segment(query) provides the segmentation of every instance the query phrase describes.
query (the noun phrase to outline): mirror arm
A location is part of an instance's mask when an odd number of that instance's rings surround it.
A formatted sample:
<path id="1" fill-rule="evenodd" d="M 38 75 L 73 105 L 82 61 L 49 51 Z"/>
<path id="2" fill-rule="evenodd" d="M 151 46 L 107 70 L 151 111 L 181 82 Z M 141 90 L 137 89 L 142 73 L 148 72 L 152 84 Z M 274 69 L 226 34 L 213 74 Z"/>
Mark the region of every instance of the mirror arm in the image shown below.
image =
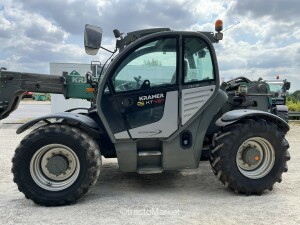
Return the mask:
<path id="1" fill-rule="evenodd" d="M 100 48 L 105 50 L 111 53 L 115 53 L 116 51 L 116 49 L 113 51 L 107 49 L 101 46 L 100 47 Z"/>

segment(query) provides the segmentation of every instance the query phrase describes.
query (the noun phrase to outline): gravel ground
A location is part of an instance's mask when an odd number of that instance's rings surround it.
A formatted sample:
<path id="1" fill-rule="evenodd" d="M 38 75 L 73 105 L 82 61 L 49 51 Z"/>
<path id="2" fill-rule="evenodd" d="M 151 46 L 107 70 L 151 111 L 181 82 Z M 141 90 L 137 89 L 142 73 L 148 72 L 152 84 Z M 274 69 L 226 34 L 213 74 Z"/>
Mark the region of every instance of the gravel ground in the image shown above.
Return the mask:
<path id="1" fill-rule="evenodd" d="M 300 124 L 292 123 L 290 133 L 286 136 L 290 144 L 291 161 L 289 161 L 289 171 L 283 175 L 283 180 L 281 184 L 276 184 L 272 192 L 266 191 L 260 196 L 247 196 L 235 194 L 225 188 L 215 177 L 211 171 L 208 162 L 202 162 L 199 169 L 167 172 L 154 175 L 140 175 L 133 173 L 122 173 L 118 171 L 118 166 L 115 159 L 103 159 L 103 167 L 98 182 L 91 192 L 74 205 L 62 207 L 41 207 L 26 199 L 23 194 L 19 192 L 12 180 L 11 167 L 11 160 L 15 148 L 26 133 L 19 135 L 15 135 L 16 125 L 0 125 L 0 224 L 137 224 L 300 224 L 300 140 Z"/>

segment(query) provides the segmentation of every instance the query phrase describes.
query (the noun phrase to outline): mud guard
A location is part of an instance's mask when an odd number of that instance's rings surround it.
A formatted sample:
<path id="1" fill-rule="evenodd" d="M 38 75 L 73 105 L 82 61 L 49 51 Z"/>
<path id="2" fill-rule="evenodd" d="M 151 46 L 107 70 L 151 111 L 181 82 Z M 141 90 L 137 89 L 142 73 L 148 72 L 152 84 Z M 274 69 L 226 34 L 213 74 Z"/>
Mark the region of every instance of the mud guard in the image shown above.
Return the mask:
<path id="1" fill-rule="evenodd" d="M 267 120 L 270 120 L 276 123 L 278 126 L 280 128 L 285 132 L 289 131 L 290 127 L 289 127 L 288 123 L 281 118 L 273 114 L 266 112 L 257 110 L 245 109 L 240 109 L 238 110 L 233 110 L 226 113 L 220 118 L 216 121 L 216 125 L 221 127 L 224 126 L 234 123 L 242 119 L 247 118 L 263 118 Z"/>
<path id="2" fill-rule="evenodd" d="M 102 131 L 98 124 L 91 118 L 87 116 L 81 114 L 77 114 L 68 112 L 61 112 L 63 113 L 59 113 L 51 114 L 36 118 L 23 124 L 17 129 L 16 133 L 19 134 L 23 132 L 39 122 L 42 121 L 49 124 L 54 123 L 63 123 L 70 124 L 83 129 L 83 130 L 92 135 L 101 135 L 99 134 L 103 132 Z M 49 121 L 49 119 L 55 119 L 55 121 L 53 122 Z"/>

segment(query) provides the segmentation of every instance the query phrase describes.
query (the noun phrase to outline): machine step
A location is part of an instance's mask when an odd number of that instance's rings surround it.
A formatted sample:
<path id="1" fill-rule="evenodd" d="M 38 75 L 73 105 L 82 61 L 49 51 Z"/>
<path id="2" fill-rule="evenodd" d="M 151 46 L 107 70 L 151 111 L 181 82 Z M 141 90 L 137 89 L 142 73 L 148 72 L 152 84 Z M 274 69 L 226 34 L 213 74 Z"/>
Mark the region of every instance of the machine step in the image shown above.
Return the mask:
<path id="1" fill-rule="evenodd" d="M 147 174 L 162 173 L 163 171 L 164 170 L 160 167 L 140 167 L 142 168 L 138 168 L 137 172 L 140 174 Z"/>
<path id="2" fill-rule="evenodd" d="M 138 151 L 138 156 L 142 157 L 149 156 L 160 156 L 161 154 L 161 152 L 159 151 L 140 151 L 139 153 Z"/>

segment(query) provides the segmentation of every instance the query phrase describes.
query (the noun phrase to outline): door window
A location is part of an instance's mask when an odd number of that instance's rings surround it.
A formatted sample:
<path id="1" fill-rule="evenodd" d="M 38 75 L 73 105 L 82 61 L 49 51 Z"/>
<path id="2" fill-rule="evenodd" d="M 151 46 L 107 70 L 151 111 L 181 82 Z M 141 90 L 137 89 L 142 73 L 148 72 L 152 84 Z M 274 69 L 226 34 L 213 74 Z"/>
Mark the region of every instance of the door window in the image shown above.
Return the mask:
<path id="1" fill-rule="evenodd" d="M 214 79 L 214 74 L 212 60 L 210 51 L 206 43 L 202 40 L 198 38 L 194 37 L 185 37 L 184 40 L 184 83 L 198 82 L 212 80 Z"/>
<path id="2" fill-rule="evenodd" d="M 176 38 L 165 38 L 148 43 L 137 49 L 128 56 L 120 65 L 112 77 L 112 81 L 114 88 L 116 92 L 120 92 L 152 88 L 176 84 L 176 76 L 177 54 L 177 43 Z"/>

